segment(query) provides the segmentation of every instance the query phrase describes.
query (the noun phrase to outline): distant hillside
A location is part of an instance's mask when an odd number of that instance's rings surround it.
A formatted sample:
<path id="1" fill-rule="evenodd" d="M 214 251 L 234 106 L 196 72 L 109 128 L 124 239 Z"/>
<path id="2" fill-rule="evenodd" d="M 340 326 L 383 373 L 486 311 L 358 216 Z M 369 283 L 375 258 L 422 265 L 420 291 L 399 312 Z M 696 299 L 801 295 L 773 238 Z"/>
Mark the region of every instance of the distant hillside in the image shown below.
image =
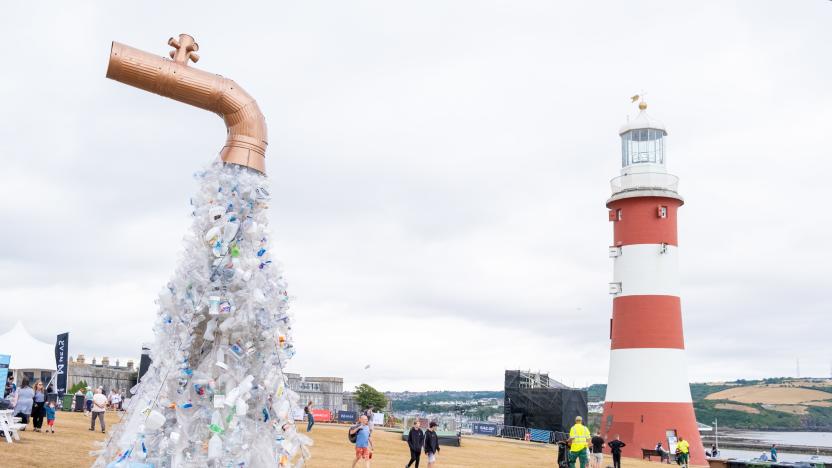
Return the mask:
<path id="1" fill-rule="evenodd" d="M 794 429 L 823 430 L 832 430 L 832 379 L 809 379 L 772 378 L 760 380 L 746 380 L 742 379 L 731 382 L 703 383 L 694 383 L 690 385 L 697 420 L 710 425 L 717 418 L 721 427 L 756 430 Z M 590 401 L 601 401 L 605 398 L 606 385 L 596 384 L 587 388 Z"/>
<path id="2" fill-rule="evenodd" d="M 721 426 L 743 429 L 793 429 L 826 430 L 832 429 L 832 380 L 822 379 L 797 379 L 779 378 L 760 381 L 745 381 L 741 384 L 730 383 L 713 387 L 713 392 L 705 393 L 703 397 L 694 403 L 697 417 L 701 422 L 708 423 L 718 417 Z"/>

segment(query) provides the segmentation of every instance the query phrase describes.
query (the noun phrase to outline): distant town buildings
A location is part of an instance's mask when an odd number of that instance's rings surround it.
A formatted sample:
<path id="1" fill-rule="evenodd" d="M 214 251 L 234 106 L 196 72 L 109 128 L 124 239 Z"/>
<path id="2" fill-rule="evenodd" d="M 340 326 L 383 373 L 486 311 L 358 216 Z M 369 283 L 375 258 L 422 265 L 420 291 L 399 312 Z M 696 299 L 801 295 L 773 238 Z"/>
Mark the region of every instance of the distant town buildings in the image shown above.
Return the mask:
<path id="1" fill-rule="evenodd" d="M 285 373 L 288 380 L 288 387 L 300 395 L 300 405 L 304 406 L 311 400 L 315 408 L 320 409 L 326 409 L 335 412 L 345 409 L 344 404 L 345 393 L 343 390 L 343 378 L 339 377 L 303 377 L 299 374 L 293 373 Z"/>
<path id="2" fill-rule="evenodd" d="M 128 360 L 125 366 L 120 366 L 118 359 L 112 366 L 108 357 L 102 357 L 100 365 L 94 356 L 91 363 L 86 363 L 86 358 L 82 353 L 75 358 L 69 357 L 67 380 L 67 390 L 79 382 L 83 381 L 92 388 L 102 386 L 107 393 L 112 389 L 129 389 L 137 384 L 137 371 L 132 360 Z"/>

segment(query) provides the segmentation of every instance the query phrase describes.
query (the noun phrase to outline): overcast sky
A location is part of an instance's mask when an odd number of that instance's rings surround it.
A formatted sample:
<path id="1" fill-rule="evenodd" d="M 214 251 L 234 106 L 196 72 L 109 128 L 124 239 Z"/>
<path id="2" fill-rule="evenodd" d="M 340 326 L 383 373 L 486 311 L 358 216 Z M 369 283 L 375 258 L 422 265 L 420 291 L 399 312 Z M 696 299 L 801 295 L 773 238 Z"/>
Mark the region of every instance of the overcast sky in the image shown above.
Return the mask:
<path id="1" fill-rule="evenodd" d="M 686 200 L 679 219 L 682 302 L 691 381 L 794 375 L 798 357 L 802 375 L 829 376 L 832 359 L 832 252 L 830 248 L 832 144 L 832 2 L 824 0 L 727 2 L 334 1 L 266 2 L 257 7 L 201 2 L 141 2 L 128 7 L 109 2 L 9 3 L 0 16 L 0 158 L 0 334 L 19 320 L 36 336 L 47 341 L 69 330 L 72 355 L 138 357 L 141 343 L 151 340 L 157 293 L 173 273 L 190 220 L 188 202 L 197 185 L 191 175 L 215 157 L 225 138 L 223 122 L 214 115 L 104 78 L 112 39 L 163 56 L 170 36 L 187 31 L 198 41 L 202 58 L 197 67 L 233 78 L 258 100 L 269 124 L 268 172 L 272 183 L 271 230 L 289 282 L 298 352 L 289 369 L 304 375 L 344 376 L 348 388 L 364 381 L 384 390 L 501 389 L 504 368 L 543 369 L 571 386 L 607 381 L 612 264 L 606 253 L 613 233 L 604 204 L 620 164 L 618 128 L 634 110 L 628 97 L 646 90 L 651 114 L 669 128 L 668 170 L 681 178 L 680 191 Z"/>

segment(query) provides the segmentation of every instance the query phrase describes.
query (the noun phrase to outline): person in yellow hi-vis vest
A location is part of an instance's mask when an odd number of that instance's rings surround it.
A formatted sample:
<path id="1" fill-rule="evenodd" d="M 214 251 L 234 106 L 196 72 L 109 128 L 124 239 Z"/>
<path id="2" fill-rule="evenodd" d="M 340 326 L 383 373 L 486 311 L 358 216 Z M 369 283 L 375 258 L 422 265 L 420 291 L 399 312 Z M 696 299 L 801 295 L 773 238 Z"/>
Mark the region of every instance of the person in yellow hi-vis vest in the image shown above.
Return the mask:
<path id="1" fill-rule="evenodd" d="M 575 423 L 569 431 L 570 450 L 568 459 L 570 468 L 575 468 L 576 460 L 580 460 L 580 467 L 585 468 L 588 462 L 587 448 L 591 435 L 589 429 L 582 424 L 582 417 L 578 415 L 575 419 Z"/>
<path id="2" fill-rule="evenodd" d="M 689 459 L 689 444 L 683 437 L 679 436 L 678 441 L 676 446 L 677 456 L 677 463 L 683 467 L 687 468 Z"/>

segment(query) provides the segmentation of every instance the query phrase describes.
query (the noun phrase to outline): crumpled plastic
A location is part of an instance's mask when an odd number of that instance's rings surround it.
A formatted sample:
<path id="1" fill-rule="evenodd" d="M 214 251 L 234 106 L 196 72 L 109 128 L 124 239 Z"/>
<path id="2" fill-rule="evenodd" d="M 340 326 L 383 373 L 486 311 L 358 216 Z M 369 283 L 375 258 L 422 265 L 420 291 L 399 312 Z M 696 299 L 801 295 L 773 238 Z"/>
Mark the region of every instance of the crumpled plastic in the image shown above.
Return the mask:
<path id="1" fill-rule="evenodd" d="M 258 172 L 217 161 L 196 175 L 200 188 L 191 200 L 193 223 L 185 241 L 185 251 L 172 278 L 159 294 L 157 319 L 154 327 L 155 341 L 151 348 L 152 365 L 135 388 L 124 419 L 112 431 L 94 466 L 117 468 L 139 467 L 144 468 L 221 466 L 250 467 L 303 467 L 313 441 L 295 430 L 293 415 L 298 406 L 298 395 L 289 389 L 282 369 L 294 354 L 287 285 L 269 242 L 267 210 L 269 199 L 266 177 Z"/>

